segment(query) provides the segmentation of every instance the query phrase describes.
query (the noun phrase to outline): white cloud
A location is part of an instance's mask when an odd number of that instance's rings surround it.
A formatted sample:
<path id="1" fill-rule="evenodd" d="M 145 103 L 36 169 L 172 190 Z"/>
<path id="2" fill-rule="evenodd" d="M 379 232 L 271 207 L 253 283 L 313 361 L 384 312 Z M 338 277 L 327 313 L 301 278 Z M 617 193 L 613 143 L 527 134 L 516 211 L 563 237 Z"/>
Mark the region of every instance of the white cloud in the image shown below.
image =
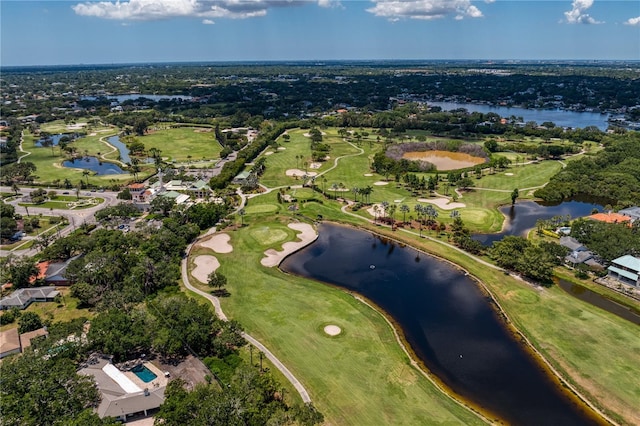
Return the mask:
<path id="1" fill-rule="evenodd" d="M 205 19 L 201 22 L 206 25 L 212 25 L 216 23 L 213 20 L 209 19 Z"/>
<path id="2" fill-rule="evenodd" d="M 142 21 L 166 19 L 180 17 L 187 17 L 198 18 L 210 21 L 215 18 L 222 18 L 241 19 L 266 15 L 268 8 L 296 6 L 309 3 L 304 1 L 288 0 L 158 0 L 135 0 L 117 1 L 86 2 L 77 4 L 71 7 L 77 15 L 90 16 L 106 19 Z M 336 0 L 317 0 L 318 6 L 329 7 L 341 4 Z"/>
<path id="3" fill-rule="evenodd" d="M 572 3 L 572 10 L 565 12 L 564 13 L 567 23 L 592 24 L 598 24 L 602 22 L 596 20 L 588 14 L 584 12 L 592 6 L 595 0 L 574 0 Z"/>
<path id="4" fill-rule="evenodd" d="M 377 16 L 384 17 L 394 21 L 405 18 L 428 20 L 436 19 L 451 16 L 458 20 L 464 19 L 465 17 L 478 18 L 483 16 L 482 12 L 468 0 L 371 0 L 375 3 L 374 7 L 367 9 L 367 11 Z"/>
<path id="5" fill-rule="evenodd" d="M 335 8 L 342 7 L 341 1 L 339 0 L 317 0 L 318 6 L 325 8 Z"/>
<path id="6" fill-rule="evenodd" d="M 624 25 L 640 26 L 640 16 L 637 17 L 628 19 L 628 20 L 624 22 L 626 24 Z"/>

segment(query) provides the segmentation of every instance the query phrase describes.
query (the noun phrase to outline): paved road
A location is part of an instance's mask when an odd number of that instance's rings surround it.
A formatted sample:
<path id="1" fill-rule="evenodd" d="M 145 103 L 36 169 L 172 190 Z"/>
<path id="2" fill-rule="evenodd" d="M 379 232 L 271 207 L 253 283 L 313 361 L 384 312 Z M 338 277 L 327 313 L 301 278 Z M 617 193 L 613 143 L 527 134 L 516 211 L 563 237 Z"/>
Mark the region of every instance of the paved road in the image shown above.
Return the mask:
<path id="1" fill-rule="evenodd" d="M 114 205 L 119 202 L 116 192 L 111 192 L 93 193 L 89 192 L 90 196 L 98 198 L 104 199 L 104 202 L 89 208 L 75 210 L 55 209 L 32 207 L 26 208 L 17 204 L 21 201 L 21 197 L 12 200 L 7 203 L 14 206 L 16 213 L 27 216 L 27 209 L 29 217 L 41 214 L 44 216 L 63 216 L 68 220 L 69 225 L 59 231 L 60 237 L 66 236 L 79 226 L 85 223 L 95 223 L 94 215 L 98 211 L 106 207 Z M 33 256 L 40 250 L 35 247 L 27 250 L 21 250 L 19 249 L 11 251 L 4 250 L 0 251 L 0 256 L 6 256 L 12 253 L 19 256 Z M 75 195 L 75 190 L 54 189 L 47 189 L 47 192 L 54 190 L 61 196 L 65 192 Z M 28 188 L 26 187 L 19 190 L 21 195 L 25 195 L 39 188 Z M 0 186 L 0 192 L 7 192 L 12 193 L 13 191 L 10 187 Z M 87 196 L 85 191 L 81 191 L 81 196 Z"/>
<path id="2" fill-rule="evenodd" d="M 269 351 L 267 347 L 247 333 L 243 333 L 243 337 L 251 344 L 258 348 L 285 377 L 291 382 L 298 392 L 305 403 L 311 402 L 311 399 L 307 391 L 301 383 L 286 367 L 274 354 Z M 208 299 L 214 306 L 217 316 L 224 321 L 229 320 L 221 308 L 220 302 L 218 298 L 206 292 L 200 290 L 191 285 L 189 279 L 187 266 L 188 256 L 192 247 L 196 243 L 194 242 L 187 247 L 187 257 L 183 258 L 181 265 L 182 279 L 186 288 Z M 204 235 L 206 236 L 215 232 L 215 227 Z"/>

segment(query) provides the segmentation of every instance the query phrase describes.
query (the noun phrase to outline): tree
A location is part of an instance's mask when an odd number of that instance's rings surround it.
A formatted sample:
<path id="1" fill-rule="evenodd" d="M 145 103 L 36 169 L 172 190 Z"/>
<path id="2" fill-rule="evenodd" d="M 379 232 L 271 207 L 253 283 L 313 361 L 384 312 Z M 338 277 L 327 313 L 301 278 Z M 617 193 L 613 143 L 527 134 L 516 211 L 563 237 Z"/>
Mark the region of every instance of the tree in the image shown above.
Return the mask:
<path id="1" fill-rule="evenodd" d="M 511 196 L 512 205 L 514 205 L 516 201 L 516 200 L 519 196 L 519 192 L 518 188 L 516 188 L 512 191 Z"/>
<path id="2" fill-rule="evenodd" d="M 42 320 L 38 314 L 34 312 L 27 311 L 22 313 L 18 321 L 18 331 L 20 334 L 39 329 L 43 327 L 43 323 Z"/>
<path id="3" fill-rule="evenodd" d="M 11 187 L 12 190 L 12 192 L 13 190 L 16 197 L 19 193 L 20 189 L 16 183 L 13 183 Z"/>
<path id="4" fill-rule="evenodd" d="M 38 273 L 38 270 L 33 259 L 24 257 L 13 262 L 9 267 L 9 271 L 14 288 L 22 288 L 30 285 L 32 277 L 36 277 Z"/>
<path id="5" fill-rule="evenodd" d="M 220 290 L 226 286 L 227 282 L 227 278 L 223 274 L 219 272 L 213 271 L 208 276 L 208 285 L 212 287 L 217 290 Z"/>
<path id="6" fill-rule="evenodd" d="M 410 212 L 410 208 L 405 204 L 403 204 L 400 206 L 400 210 L 403 214 L 403 222 L 406 222 L 406 213 Z"/>
<path id="7" fill-rule="evenodd" d="M 243 208 L 238 211 L 238 214 L 241 218 L 241 226 L 244 226 L 244 217 L 246 213 L 245 209 Z"/>
<path id="8" fill-rule="evenodd" d="M 86 410 L 97 406 L 100 401 L 100 397 L 92 377 L 76 374 L 77 367 L 73 361 L 62 356 L 46 357 L 29 351 L 18 357 L 5 358 L 0 366 L 0 374 L 2 381 L 0 388 L 0 412 L 2 412 L 2 424 L 11 425 L 41 425 L 45 426 L 61 424 L 67 424 Z"/>
<path id="9" fill-rule="evenodd" d="M 150 202 L 150 209 L 152 213 L 157 211 L 161 212 L 162 216 L 168 216 L 168 214 L 176 204 L 175 200 L 172 198 L 164 196 L 157 196 Z"/>

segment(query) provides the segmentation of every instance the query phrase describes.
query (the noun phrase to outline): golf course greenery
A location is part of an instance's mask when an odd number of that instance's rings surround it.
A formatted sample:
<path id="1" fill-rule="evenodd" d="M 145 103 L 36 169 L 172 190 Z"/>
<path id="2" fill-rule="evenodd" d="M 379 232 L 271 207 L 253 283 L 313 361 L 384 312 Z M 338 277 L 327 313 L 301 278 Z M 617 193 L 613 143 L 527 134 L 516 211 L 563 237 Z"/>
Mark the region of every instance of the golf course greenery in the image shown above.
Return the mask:
<path id="1" fill-rule="evenodd" d="M 446 234 L 428 234 L 420 239 L 417 230 L 392 229 L 371 224 L 373 216 L 364 209 L 344 213 L 345 203 L 330 199 L 336 196 L 353 200 L 352 187 L 373 186 L 370 203 L 386 202 L 409 206 L 412 214 L 418 198 L 443 197 L 442 190 L 415 196 L 401 184 L 392 180 L 377 186 L 385 178 L 369 170 L 369 159 L 384 145 L 373 137 L 351 142 L 343 140 L 334 128 L 324 129 L 323 143 L 330 145 L 329 159 L 313 170 L 307 130 L 288 130 L 288 140 L 278 139 L 281 149 L 269 149 L 264 153 L 266 170 L 260 182 L 272 191 L 249 198 L 241 226 L 228 231 L 233 252 L 220 254 L 196 245 L 188 264 L 193 268 L 193 258 L 201 254 L 214 255 L 221 264 L 219 271 L 227 277 L 229 297 L 222 298 L 222 307 L 227 315 L 240 321 L 248 332 L 266 344 L 302 382 L 329 424 L 417 424 L 446 422 L 472 424 L 483 420 L 452 400 L 411 364 L 384 316 L 348 293 L 328 285 L 297 277 L 260 265 L 266 249 L 280 250 L 284 242 L 296 240 L 295 233 L 285 225 L 293 221 L 312 221 L 319 217 L 372 230 L 457 264 L 474 276 L 493 297 L 509 322 L 563 383 L 615 423 L 636 425 L 640 420 L 636 407 L 640 386 L 633 372 L 640 363 L 640 329 L 627 321 L 571 296 L 557 286 L 541 288 L 515 278 L 450 245 Z M 495 207 L 510 203 L 512 188 L 523 188 L 519 199 L 533 198 L 530 189 L 541 186 L 571 158 L 517 165 L 473 180 L 475 189 L 459 192 L 455 198 L 466 206 L 455 209 L 474 232 L 497 231 L 504 220 Z M 327 197 L 303 185 L 303 179 L 286 176 L 289 168 L 321 173 L 313 182 L 306 183 L 326 192 Z M 439 222 L 451 223 L 450 211 L 436 206 Z M 335 338 L 324 333 L 323 326 L 338 325 L 343 331 Z M 296 210 L 289 210 L 290 204 L 279 202 L 278 191 L 295 199 Z M 192 278 L 191 283 L 205 290 L 207 286 Z M 341 184 L 346 191 L 332 191 L 330 187 Z"/>

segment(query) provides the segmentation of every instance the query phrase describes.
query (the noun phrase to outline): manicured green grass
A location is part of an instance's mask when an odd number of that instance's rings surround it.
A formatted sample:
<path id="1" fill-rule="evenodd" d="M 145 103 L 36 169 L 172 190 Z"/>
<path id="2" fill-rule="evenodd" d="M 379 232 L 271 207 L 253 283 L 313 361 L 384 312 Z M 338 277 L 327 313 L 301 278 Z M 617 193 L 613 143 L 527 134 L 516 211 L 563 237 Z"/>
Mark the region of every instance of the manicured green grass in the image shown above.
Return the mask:
<path id="1" fill-rule="evenodd" d="M 382 424 L 424 424 L 426 418 L 433 423 L 472 424 L 481 423 L 480 419 L 441 393 L 420 373 L 408 365 L 408 358 L 401 350 L 388 323 L 379 314 L 342 291 L 322 284 L 284 274 L 277 269 L 262 267 L 259 262 L 268 247 L 280 249 L 283 240 L 273 241 L 271 246 L 256 243 L 255 235 L 265 227 L 270 229 L 269 236 L 284 233 L 293 241 L 293 231 L 285 226 L 281 218 L 268 221 L 264 220 L 230 233 L 234 252 L 226 254 L 215 254 L 221 264 L 220 271 L 228 277 L 231 296 L 222 300 L 223 308 L 228 315 L 242 323 L 248 332 L 266 344 L 301 381 L 310 393 L 314 403 L 325 416 L 327 424 L 361 425 Z M 330 337 L 323 332 L 323 325 L 334 324 L 342 327 L 343 333 L 337 337 Z"/>
<path id="2" fill-rule="evenodd" d="M 208 160 L 219 158 L 222 148 L 215 138 L 214 132 L 209 128 L 183 127 L 159 130 L 138 138 L 138 140 L 144 144 L 147 150 L 153 148 L 160 149 L 162 157 L 172 161 L 197 161 L 205 159 Z"/>
<path id="3" fill-rule="evenodd" d="M 528 188 L 540 186 L 545 183 L 563 167 L 558 161 L 547 160 L 534 164 L 515 166 L 510 167 L 506 170 L 497 172 L 491 175 L 486 175 L 479 179 L 473 179 L 475 187 L 482 188 L 488 188 L 512 191 L 515 188 Z"/>
<path id="4" fill-rule="evenodd" d="M 81 180 L 86 183 L 88 178 L 89 184 L 99 186 L 105 186 L 114 183 L 123 183 L 132 179 L 132 175 L 126 173 L 119 175 L 113 175 L 97 176 L 92 174 L 85 176 L 82 169 L 67 168 L 62 166 L 62 162 L 66 160 L 67 158 L 58 147 L 39 147 L 34 145 L 36 138 L 25 130 L 23 145 L 25 151 L 31 152 L 31 155 L 26 157 L 21 161 L 34 163 L 37 169 L 34 174 L 38 176 L 35 182 L 51 184 L 58 179 L 61 185 L 68 178 L 75 187 Z M 82 156 L 86 155 L 99 157 L 108 148 L 99 140 L 105 133 L 99 133 L 98 135 L 85 137 L 72 142 L 72 146 L 76 147 L 78 155 Z M 144 176 L 141 172 L 140 176 Z"/>
<path id="5" fill-rule="evenodd" d="M 79 201 L 74 196 L 73 199 L 67 200 L 49 200 L 39 204 L 27 203 L 17 203 L 21 206 L 32 207 L 44 208 L 48 208 L 60 210 L 79 210 L 93 207 L 98 204 L 100 204 L 105 201 L 100 198 L 93 198 L 97 202 L 94 204 L 90 204 L 86 202 L 92 198 L 86 197 L 80 197 Z M 74 204 L 78 203 L 78 205 Z"/>
<path id="6" fill-rule="evenodd" d="M 526 284 L 471 260 L 467 255 L 430 241 L 410 236 L 407 242 L 448 259 L 463 267 L 482 281 L 498 301 L 514 324 L 532 343 L 569 383 L 576 386 L 589 400 L 617 421 L 626 424 L 638 424 L 640 418 L 635 407 L 640 390 L 640 384 L 633 373 L 640 362 L 640 328 L 627 321 L 571 296 L 558 287 L 537 290 Z M 383 228 L 376 228 L 380 232 L 384 232 L 396 238 L 406 238 L 407 234 L 403 232 L 392 233 Z"/>

